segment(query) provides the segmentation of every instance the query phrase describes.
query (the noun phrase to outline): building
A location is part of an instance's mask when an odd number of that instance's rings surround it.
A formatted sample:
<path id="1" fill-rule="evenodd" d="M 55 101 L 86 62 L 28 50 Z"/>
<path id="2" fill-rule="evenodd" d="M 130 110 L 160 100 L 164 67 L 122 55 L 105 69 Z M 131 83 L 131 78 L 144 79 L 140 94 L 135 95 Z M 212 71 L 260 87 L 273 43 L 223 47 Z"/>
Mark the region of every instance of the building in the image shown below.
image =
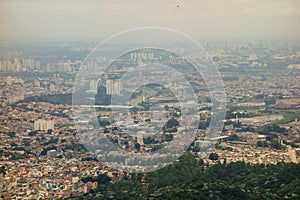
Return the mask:
<path id="1" fill-rule="evenodd" d="M 90 83 L 90 90 L 94 92 L 96 95 L 98 92 L 98 80 L 91 80 Z"/>
<path id="2" fill-rule="evenodd" d="M 55 91 L 56 88 L 54 84 L 50 84 L 50 90 L 51 92 Z"/>
<path id="3" fill-rule="evenodd" d="M 22 100 L 24 100 L 24 94 L 21 94 L 17 95 L 12 95 L 8 97 L 7 98 L 7 102 L 10 104 L 12 104 Z"/>
<path id="4" fill-rule="evenodd" d="M 113 80 L 107 80 L 106 83 L 106 94 L 112 94 L 113 92 Z"/>
<path id="5" fill-rule="evenodd" d="M 40 87 L 40 81 L 38 79 L 34 79 L 34 86 L 36 87 Z"/>
<path id="6" fill-rule="evenodd" d="M 23 58 L 22 63 L 23 68 L 25 68 L 25 71 L 40 70 L 40 62 L 33 59 L 24 59 Z"/>
<path id="7" fill-rule="evenodd" d="M 34 130 L 39 130 L 48 131 L 49 129 L 54 130 L 54 122 L 53 120 L 49 120 L 39 119 L 35 121 L 34 124 Z"/>
<path id="8" fill-rule="evenodd" d="M 237 104 L 237 106 L 242 107 L 264 107 L 265 106 L 265 102 L 245 102 Z"/>
<path id="9" fill-rule="evenodd" d="M 208 147 L 212 145 L 212 143 L 208 141 L 198 140 L 197 139 L 194 143 L 194 147 L 198 149 L 204 148 Z"/>
<path id="10" fill-rule="evenodd" d="M 131 53 L 131 60 L 134 61 L 143 60 L 150 59 L 154 59 L 154 53 L 150 52 L 146 53 L 147 52 L 143 53 Z"/>
<path id="11" fill-rule="evenodd" d="M 114 85 L 113 94 L 120 96 L 121 94 L 122 87 L 122 83 L 118 81 L 119 82 L 115 82 Z"/>
<path id="12" fill-rule="evenodd" d="M 58 152 L 54 149 L 49 150 L 47 152 L 47 156 L 50 157 L 55 158 L 58 154 Z"/>
<path id="13" fill-rule="evenodd" d="M 12 82 L 13 80 L 11 76 L 7 76 L 6 79 L 6 84 L 8 85 L 12 85 Z"/>
<path id="14" fill-rule="evenodd" d="M 106 83 L 106 94 L 115 95 L 121 96 L 122 84 L 120 81 L 114 80 L 107 80 Z"/>
<path id="15" fill-rule="evenodd" d="M 144 133 L 138 133 L 137 138 L 137 143 L 141 144 L 139 145 L 144 145 L 143 134 Z"/>
<path id="16" fill-rule="evenodd" d="M 196 140 L 194 143 L 194 147 L 196 148 L 200 148 L 201 141 L 200 140 Z"/>

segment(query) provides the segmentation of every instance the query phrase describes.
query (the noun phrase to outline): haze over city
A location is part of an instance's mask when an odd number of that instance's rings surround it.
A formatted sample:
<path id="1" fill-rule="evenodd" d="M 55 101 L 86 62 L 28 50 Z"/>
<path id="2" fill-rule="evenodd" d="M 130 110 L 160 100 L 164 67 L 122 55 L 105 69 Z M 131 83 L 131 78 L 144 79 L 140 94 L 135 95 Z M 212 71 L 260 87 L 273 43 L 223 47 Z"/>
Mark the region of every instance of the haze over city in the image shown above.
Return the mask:
<path id="1" fill-rule="evenodd" d="M 123 199 L 160 200 L 165 199 L 182 200 L 239 200 L 300 199 L 300 22 L 300 1 L 296 0 L 85 0 L 0 0 L 0 199 L 33 200 L 67 199 L 72 200 Z"/>
<path id="2" fill-rule="evenodd" d="M 162 1 L 156 0 L 149 1 L 145 0 L 113 0 L 109 1 L 101 0 L 86 0 L 88 1 L 72 0 L 63 1 L 55 0 L 51 1 L 29 0 L 24 1 L 20 0 L 2 0 L 0 3 L 0 23 L 1 29 L 0 40 L 62 40 L 66 39 L 71 40 L 82 40 L 86 39 L 101 40 L 115 33 L 129 29 L 148 26 L 162 27 L 174 29 L 185 33 L 195 38 L 200 39 L 238 40 L 245 39 L 253 40 L 257 39 L 262 40 L 299 40 L 300 30 L 299 20 L 300 14 L 299 12 L 300 2 L 296 0 L 213 0 L 208 1 L 190 0 L 166 0 Z"/>

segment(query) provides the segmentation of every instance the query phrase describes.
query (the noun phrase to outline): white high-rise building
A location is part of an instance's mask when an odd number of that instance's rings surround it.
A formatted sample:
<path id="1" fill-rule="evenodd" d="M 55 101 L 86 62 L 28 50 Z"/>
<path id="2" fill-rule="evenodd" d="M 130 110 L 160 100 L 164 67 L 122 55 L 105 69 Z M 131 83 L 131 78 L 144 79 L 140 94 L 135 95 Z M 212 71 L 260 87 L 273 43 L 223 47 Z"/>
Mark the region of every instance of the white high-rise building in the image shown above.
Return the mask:
<path id="1" fill-rule="evenodd" d="M 138 133 L 137 138 L 137 143 L 141 144 L 139 145 L 144 145 L 143 134 L 142 133 Z"/>
<path id="2" fill-rule="evenodd" d="M 106 94 L 115 95 L 121 95 L 122 85 L 123 84 L 119 81 L 111 80 L 107 80 L 106 83 Z"/>
<path id="3" fill-rule="evenodd" d="M 122 87 L 122 83 L 118 81 L 114 83 L 113 94 L 120 96 L 121 94 Z"/>
<path id="4" fill-rule="evenodd" d="M 90 85 L 90 90 L 93 91 L 96 95 L 98 92 L 98 80 L 91 80 Z"/>
<path id="5" fill-rule="evenodd" d="M 52 120 L 39 119 L 35 121 L 34 124 L 34 128 L 35 130 L 39 130 L 48 131 L 49 129 L 54 130 L 54 121 Z"/>
<path id="6" fill-rule="evenodd" d="M 113 87 L 114 83 L 113 80 L 107 80 L 106 83 L 106 94 L 113 94 Z"/>
<path id="7" fill-rule="evenodd" d="M 131 60 L 133 61 L 137 61 L 143 59 L 141 60 L 154 59 L 154 54 L 151 52 L 145 53 L 146 52 L 142 53 L 131 53 Z"/>

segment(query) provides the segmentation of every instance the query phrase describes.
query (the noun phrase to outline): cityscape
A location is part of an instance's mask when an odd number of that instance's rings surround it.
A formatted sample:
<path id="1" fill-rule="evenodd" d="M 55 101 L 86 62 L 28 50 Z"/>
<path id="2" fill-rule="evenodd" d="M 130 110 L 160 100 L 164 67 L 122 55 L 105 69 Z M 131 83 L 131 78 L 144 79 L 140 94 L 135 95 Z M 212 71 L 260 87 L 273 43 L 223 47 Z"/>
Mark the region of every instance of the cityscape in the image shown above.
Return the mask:
<path id="1" fill-rule="evenodd" d="M 1 167 L 4 171 L 1 175 L 1 194 L 4 199 L 47 199 L 67 197 L 71 195 L 87 193 L 98 186 L 98 182 L 84 182 L 83 178 L 106 174 L 113 182 L 123 178 L 124 172 L 102 165 L 83 145 L 75 128 L 75 118 L 72 111 L 72 91 L 74 76 L 81 63 L 82 57 L 65 57 L 62 61 L 59 54 L 50 61 L 44 57 L 19 51 L 12 46 L 6 46 L 1 55 Z M 210 95 L 205 86 L 204 80 L 191 74 L 189 78 L 193 81 L 199 102 L 198 112 L 199 122 L 197 134 L 188 151 L 202 159 L 205 165 L 209 166 L 224 162 L 228 163 L 242 161 L 255 165 L 260 164 L 298 163 L 300 150 L 299 146 L 300 142 L 300 112 L 300 87 L 299 67 L 300 59 L 300 45 L 290 44 L 273 44 L 268 42 L 227 44 L 207 42 L 205 47 L 221 72 L 226 90 L 227 100 L 226 117 L 221 135 L 216 138 L 209 138 L 211 142 L 217 144 L 209 151 L 217 155 L 214 159 L 210 154 L 202 158 L 201 149 L 207 145 L 202 136 L 209 124 L 211 109 Z M 155 97 L 152 91 L 159 91 L 158 86 L 152 86 L 153 90 L 147 89 L 142 96 L 139 91 L 136 98 L 132 99 L 132 107 L 136 110 L 131 114 L 135 122 L 118 124 L 109 115 L 109 110 L 104 105 L 98 117 L 98 122 L 107 132 L 107 137 L 115 144 L 128 151 L 137 153 L 156 150 L 167 144 L 176 136 L 179 126 L 180 107 L 169 92 L 161 92 Z M 152 137 L 141 135 L 133 136 L 123 131 L 134 124 L 142 126 L 148 123 L 150 119 L 145 109 L 149 103 L 161 102 L 160 114 L 169 116 L 169 121 L 159 133 Z M 115 79 L 108 78 L 101 84 L 91 81 L 89 90 L 105 95 L 120 95 L 122 84 Z M 80 54 L 90 48 L 88 43 L 83 47 L 79 44 L 55 44 L 58 52 L 62 47 L 71 56 L 75 48 Z M 93 126 L 94 121 L 87 121 L 85 126 Z M 136 63 L 135 54 L 131 54 L 131 60 Z M 152 53 L 151 60 L 159 56 Z M 192 54 L 188 54 L 189 59 L 195 59 Z"/>
<path id="2" fill-rule="evenodd" d="M 31 0 L 26 3 L 20 0 L 6 1 L 0 3 L 1 20 L 0 53 L 0 200 L 42 200 L 63 199 L 67 200 L 124 199 L 158 200 L 163 199 L 198 199 L 202 200 L 223 199 L 300 199 L 300 56 L 299 2 L 291 0 L 284 1 L 238 1 L 234 0 L 192 1 L 112 1 L 76 0 L 69 2 Z"/>

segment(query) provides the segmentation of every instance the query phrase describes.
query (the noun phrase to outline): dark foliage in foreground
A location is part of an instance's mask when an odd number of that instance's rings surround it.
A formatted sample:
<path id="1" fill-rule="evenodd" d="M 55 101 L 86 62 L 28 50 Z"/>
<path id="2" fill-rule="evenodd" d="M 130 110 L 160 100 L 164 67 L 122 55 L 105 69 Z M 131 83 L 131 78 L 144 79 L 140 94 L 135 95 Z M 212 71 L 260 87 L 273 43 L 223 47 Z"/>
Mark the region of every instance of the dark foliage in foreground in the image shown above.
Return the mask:
<path id="1" fill-rule="evenodd" d="M 174 200 L 178 199 L 232 199 L 230 200 L 239 199 L 296 199 L 300 199 L 300 164 L 286 163 L 280 163 L 276 165 L 252 165 L 242 162 L 238 162 L 227 164 L 218 164 L 208 168 L 204 166 L 202 160 L 196 159 L 194 155 L 187 153 L 176 163 L 160 170 L 144 174 L 126 174 L 123 179 L 115 183 L 109 183 L 99 186 L 98 190 L 92 193 L 69 198 L 72 199 L 150 199 L 170 199 Z M 147 183 L 142 184 L 142 179 Z"/>

